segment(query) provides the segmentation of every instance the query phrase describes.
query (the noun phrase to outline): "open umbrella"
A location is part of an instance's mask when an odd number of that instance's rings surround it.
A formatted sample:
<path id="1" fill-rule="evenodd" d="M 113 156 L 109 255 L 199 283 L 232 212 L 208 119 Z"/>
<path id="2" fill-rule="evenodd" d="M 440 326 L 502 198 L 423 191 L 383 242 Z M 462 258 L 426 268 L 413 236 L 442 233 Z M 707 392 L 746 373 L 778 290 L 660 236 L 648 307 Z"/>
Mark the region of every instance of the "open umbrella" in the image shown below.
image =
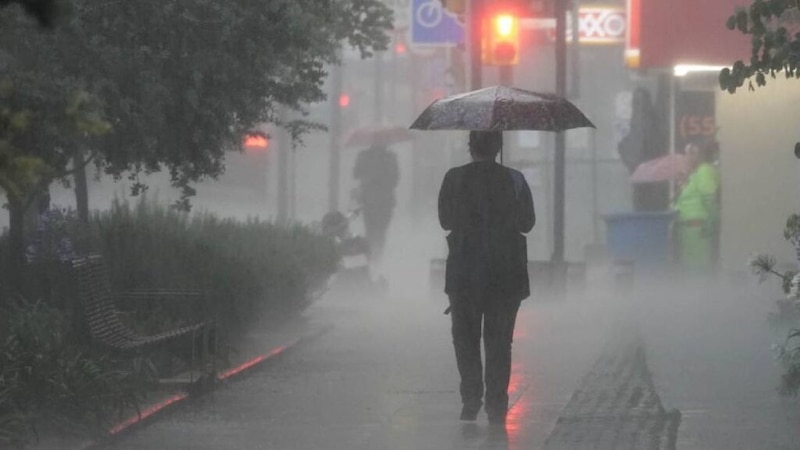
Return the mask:
<path id="1" fill-rule="evenodd" d="M 475 130 L 492 131 L 525 130 L 560 131 L 574 128 L 595 127 L 578 108 L 566 99 L 555 95 L 534 92 L 506 86 L 495 86 L 446 97 L 435 101 L 421 113 L 409 128 L 427 130 Z"/>
<path id="2" fill-rule="evenodd" d="M 391 145 L 408 141 L 413 138 L 413 134 L 406 127 L 394 125 L 372 125 L 351 130 L 345 137 L 343 143 L 347 147 L 367 147 L 375 145 Z"/>
<path id="3" fill-rule="evenodd" d="M 689 162 L 686 155 L 678 153 L 673 153 L 648 161 L 642 163 L 638 165 L 631 176 L 631 182 L 635 184 L 640 184 L 662 182 L 682 179 L 689 174 Z"/>

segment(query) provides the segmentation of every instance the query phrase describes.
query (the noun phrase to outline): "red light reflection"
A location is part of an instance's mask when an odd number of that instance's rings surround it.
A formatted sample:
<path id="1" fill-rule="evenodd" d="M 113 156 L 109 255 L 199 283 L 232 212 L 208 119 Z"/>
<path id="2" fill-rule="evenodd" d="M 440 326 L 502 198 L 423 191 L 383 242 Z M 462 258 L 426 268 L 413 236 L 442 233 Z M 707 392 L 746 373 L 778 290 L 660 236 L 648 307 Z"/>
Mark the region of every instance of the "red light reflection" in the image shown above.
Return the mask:
<path id="1" fill-rule="evenodd" d="M 109 432 L 112 435 L 116 434 L 128 428 L 162 410 L 174 403 L 182 400 L 188 397 L 188 394 L 184 393 L 180 393 L 170 397 L 143 410 L 141 413 L 126 420 L 113 427 Z"/>
<path id="2" fill-rule="evenodd" d="M 148 407 L 141 411 L 141 413 L 129 418 L 118 424 L 109 430 L 109 435 L 115 435 L 157 413 L 175 403 L 185 399 L 190 395 L 184 392 L 173 395 L 162 401 Z M 299 339 L 287 345 L 275 348 L 269 353 L 260 355 L 237 366 L 223 372 L 216 377 L 220 380 L 225 380 L 272 357 L 277 356 L 298 341 Z"/>
<path id="3" fill-rule="evenodd" d="M 282 346 L 275 349 L 267 354 L 261 355 L 243 363 L 240 365 L 227 370 L 218 375 L 218 380 L 224 380 L 237 374 L 260 363 L 269 358 L 277 355 L 283 352 L 288 346 Z"/>
<path id="4" fill-rule="evenodd" d="M 510 442 L 515 442 L 522 430 L 524 417 L 530 412 L 530 401 L 524 394 L 527 386 L 523 385 L 523 377 L 520 366 L 516 364 L 512 364 L 512 371 L 509 386 L 509 399 L 514 402 L 509 409 L 506 419 L 506 429 Z"/>

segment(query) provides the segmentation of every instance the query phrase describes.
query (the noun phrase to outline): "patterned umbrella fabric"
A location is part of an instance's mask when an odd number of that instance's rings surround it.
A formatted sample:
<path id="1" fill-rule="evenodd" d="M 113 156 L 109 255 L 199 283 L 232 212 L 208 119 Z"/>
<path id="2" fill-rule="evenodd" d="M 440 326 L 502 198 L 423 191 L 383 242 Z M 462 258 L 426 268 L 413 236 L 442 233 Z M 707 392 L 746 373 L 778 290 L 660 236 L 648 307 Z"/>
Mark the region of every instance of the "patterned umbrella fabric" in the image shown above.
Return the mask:
<path id="1" fill-rule="evenodd" d="M 413 133 L 406 128 L 401 126 L 391 125 L 373 125 L 365 127 L 359 128 L 353 130 L 347 134 L 344 140 L 344 145 L 348 147 L 368 147 L 374 145 L 392 145 L 408 141 L 413 139 Z"/>
<path id="2" fill-rule="evenodd" d="M 631 176 L 631 182 L 637 184 L 661 182 L 675 180 L 679 180 L 689 175 L 689 162 L 685 154 L 673 153 L 639 164 Z"/>
<path id="3" fill-rule="evenodd" d="M 431 104 L 414 122 L 410 128 L 428 130 L 480 130 L 489 131 L 524 130 L 561 131 L 574 128 L 587 127 L 595 127 L 590 120 L 574 105 L 564 98 L 554 95 L 534 92 L 506 86 L 494 86 L 439 99 Z"/>

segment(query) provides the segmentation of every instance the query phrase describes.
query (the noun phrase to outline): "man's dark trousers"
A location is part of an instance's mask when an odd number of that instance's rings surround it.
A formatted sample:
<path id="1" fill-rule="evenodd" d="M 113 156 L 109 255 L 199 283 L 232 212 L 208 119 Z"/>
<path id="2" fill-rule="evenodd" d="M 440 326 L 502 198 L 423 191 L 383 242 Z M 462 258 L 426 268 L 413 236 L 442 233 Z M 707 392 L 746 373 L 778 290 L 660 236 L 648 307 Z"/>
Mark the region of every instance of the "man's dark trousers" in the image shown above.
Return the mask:
<path id="1" fill-rule="evenodd" d="M 511 349 L 514 326 L 520 301 L 501 301 L 491 297 L 451 297 L 452 334 L 458 369 L 461 377 L 460 392 L 464 406 L 476 410 L 480 408 L 484 394 L 484 380 L 480 349 L 482 329 L 486 359 L 485 380 L 485 409 L 490 418 L 504 418 L 508 408 L 508 388 L 511 370 Z"/>
<path id="2" fill-rule="evenodd" d="M 373 259 L 380 260 L 382 255 L 385 244 L 387 231 L 391 220 L 392 212 L 392 207 L 381 205 L 379 206 L 364 206 L 363 213 L 365 237 L 370 245 L 370 249 Z"/>

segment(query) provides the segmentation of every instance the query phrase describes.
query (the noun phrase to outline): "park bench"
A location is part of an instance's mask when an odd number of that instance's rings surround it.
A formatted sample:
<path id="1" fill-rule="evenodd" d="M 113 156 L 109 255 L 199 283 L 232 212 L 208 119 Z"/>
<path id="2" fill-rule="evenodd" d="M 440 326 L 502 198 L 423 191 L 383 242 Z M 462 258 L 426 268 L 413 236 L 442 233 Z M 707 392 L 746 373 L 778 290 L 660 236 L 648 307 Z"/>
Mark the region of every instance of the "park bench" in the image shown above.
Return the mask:
<path id="1" fill-rule="evenodd" d="M 111 288 L 110 278 L 101 255 L 90 255 L 76 258 L 71 262 L 77 285 L 77 290 L 87 327 L 91 337 L 113 351 L 131 353 L 161 347 L 181 347 L 190 349 L 193 364 L 199 344 L 203 361 L 211 348 L 215 321 L 202 319 L 189 325 L 150 335 L 143 335 L 136 332 L 123 322 L 114 300 L 160 301 L 175 299 L 184 299 L 201 302 L 203 298 L 202 293 L 198 291 L 172 290 L 137 290 L 115 294 Z"/>

